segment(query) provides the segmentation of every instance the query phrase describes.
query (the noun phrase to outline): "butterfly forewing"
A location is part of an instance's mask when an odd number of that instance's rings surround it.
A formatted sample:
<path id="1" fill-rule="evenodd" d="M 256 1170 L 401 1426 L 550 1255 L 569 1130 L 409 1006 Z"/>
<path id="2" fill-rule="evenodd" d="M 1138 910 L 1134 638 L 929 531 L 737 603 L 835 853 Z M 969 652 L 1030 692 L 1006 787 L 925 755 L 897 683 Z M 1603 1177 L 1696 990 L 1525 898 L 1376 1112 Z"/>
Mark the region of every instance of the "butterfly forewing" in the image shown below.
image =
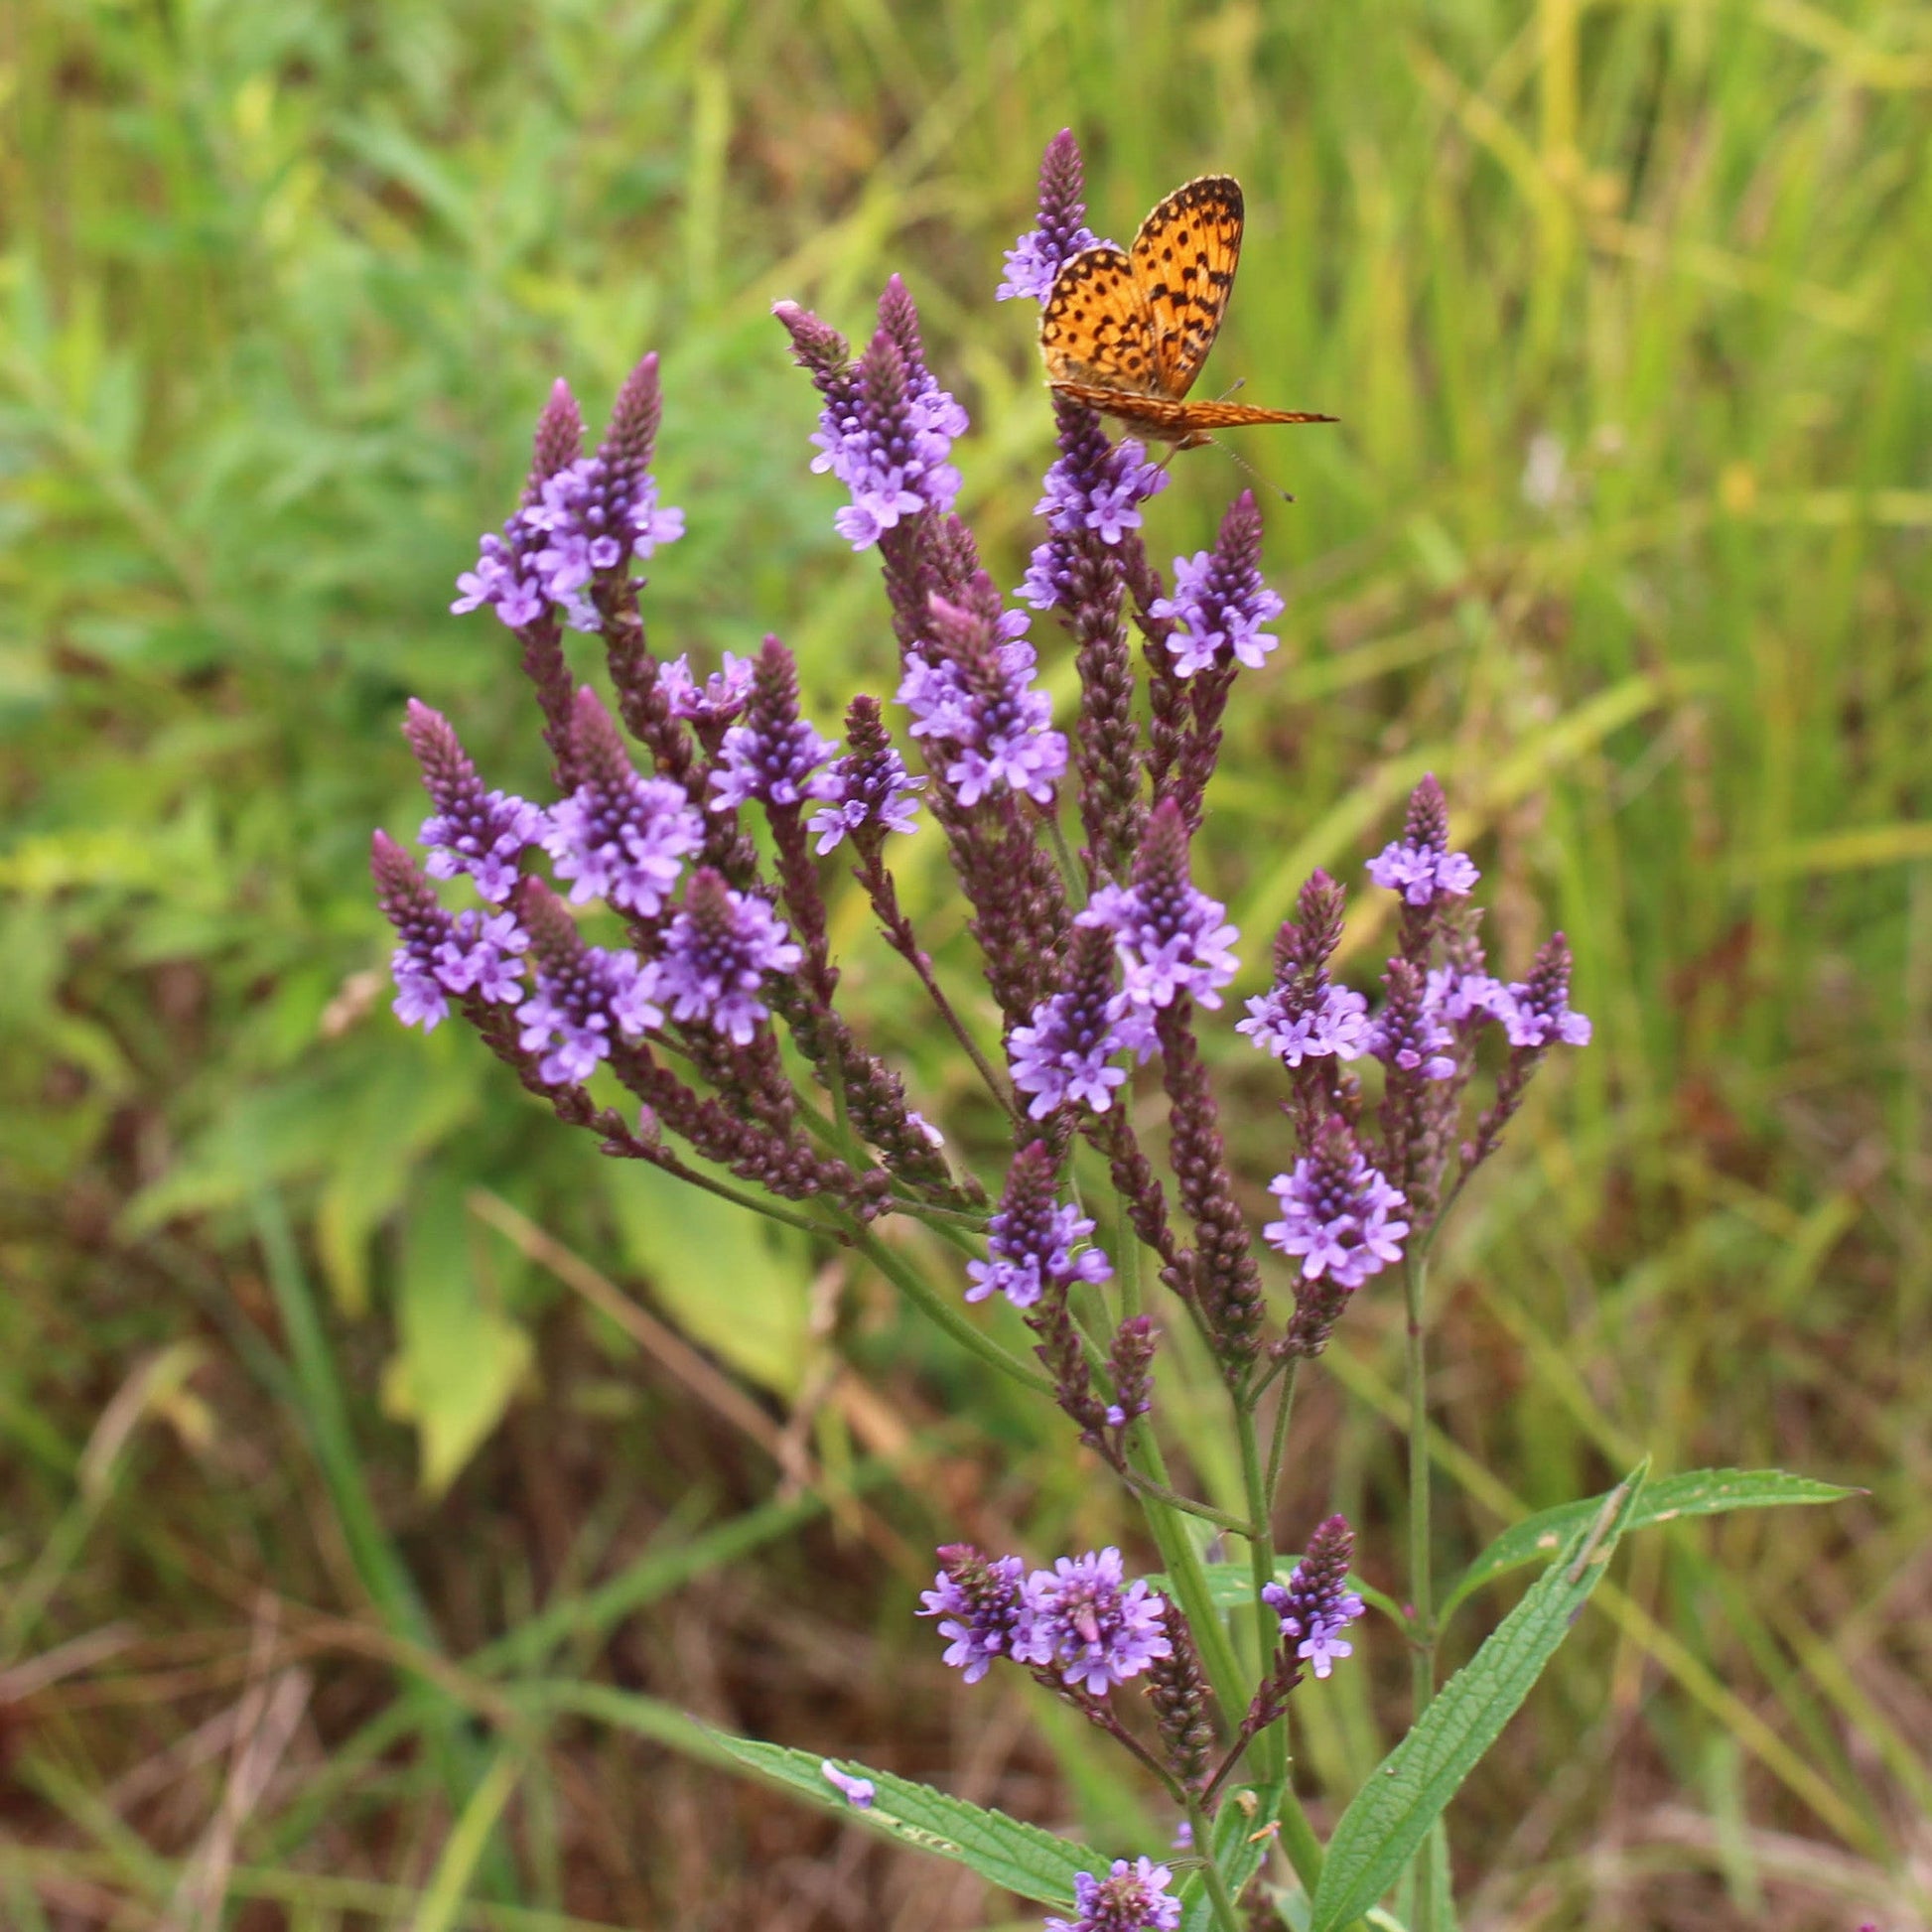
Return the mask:
<path id="1" fill-rule="evenodd" d="M 1128 254 L 1114 246 L 1096 246 L 1072 256 L 1058 270 L 1042 315 L 1040 345 L 1049 382 L 1057 385 L 1082 384 L 1105 390 L 1147 391 L 1157 380 L 1156 342 L 1147 300 Z"/>
<path id="2" fill-rule="evenodd" d="M 1150 313 L 1155 345 L 1155 392 L 1178 400 L 1190 389 L 1212 346 L 1225 314 L 1240 254 L 1245 209 L 1240 185 L 1228 176 L 1206 176 L 1188 182 L 1165 198 L 1144 220 L 1131 249 L 1133 271 Z"/>

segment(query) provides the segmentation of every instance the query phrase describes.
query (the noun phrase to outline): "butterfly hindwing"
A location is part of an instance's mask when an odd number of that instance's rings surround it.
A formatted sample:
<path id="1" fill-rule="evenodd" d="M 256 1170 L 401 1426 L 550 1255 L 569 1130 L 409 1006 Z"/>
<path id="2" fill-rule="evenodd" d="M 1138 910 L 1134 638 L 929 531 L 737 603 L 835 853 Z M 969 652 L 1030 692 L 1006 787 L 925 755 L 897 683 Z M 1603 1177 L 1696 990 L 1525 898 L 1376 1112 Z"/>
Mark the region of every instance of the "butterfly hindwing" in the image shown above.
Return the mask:
<path id="1" fill-rule="evenodd" d="M 1190 446 L 1212 430 L 1252 425 L 1333 422 L 1336 418 L 1318 413 L 1281 411 L 1229 401 L 1197 401 L 1129 393 L 1101 385 L 1061 382 L 1052 386 L 1068 399 L 1107 414 L 1143 438 Z"/>
<path id="2" fill-rule="evenodd" d="M 1070 257 L 1057 272 L 1042 315 L 1039 341 L 1049 382 L 1057 385 L 1078 383 L 1108 390 L 1146 391 L 1157 380 L 1155 334 L 1147 302 L 1128 254 L 1114 246 L 1095 246 Z"/>
<path id="3" fill-rule="evenodd" d="M 1240 254 L 1244 219 L 1243 191 L 1230 176 L 1206 176 L 1190 181 L 1169 195 L 1150 212 L 1135 238 L 1130 255 L 1135 278 L 1150 312 L 1155 343 L 1155 391 L 1177 400 L 1187 393 L 1212 347 L 1226 310 Z"/>

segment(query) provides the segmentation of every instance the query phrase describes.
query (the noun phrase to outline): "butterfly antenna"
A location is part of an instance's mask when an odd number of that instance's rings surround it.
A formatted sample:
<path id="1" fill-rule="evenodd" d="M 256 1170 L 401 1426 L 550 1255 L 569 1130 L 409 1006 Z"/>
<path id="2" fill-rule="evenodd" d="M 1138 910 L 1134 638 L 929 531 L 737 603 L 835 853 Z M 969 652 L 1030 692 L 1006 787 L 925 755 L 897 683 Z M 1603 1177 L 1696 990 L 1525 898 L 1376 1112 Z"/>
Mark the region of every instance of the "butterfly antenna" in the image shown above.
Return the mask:
<path id="1" fill-rule="evenodd" d="M 1208 435 L 1205 439 L 1246 472 L 1267 491 L 1277 495 L 1287 504 L 1297 501 L 1293 495 L 1261 475 L 1245 458 L 1218 438 Z"/>

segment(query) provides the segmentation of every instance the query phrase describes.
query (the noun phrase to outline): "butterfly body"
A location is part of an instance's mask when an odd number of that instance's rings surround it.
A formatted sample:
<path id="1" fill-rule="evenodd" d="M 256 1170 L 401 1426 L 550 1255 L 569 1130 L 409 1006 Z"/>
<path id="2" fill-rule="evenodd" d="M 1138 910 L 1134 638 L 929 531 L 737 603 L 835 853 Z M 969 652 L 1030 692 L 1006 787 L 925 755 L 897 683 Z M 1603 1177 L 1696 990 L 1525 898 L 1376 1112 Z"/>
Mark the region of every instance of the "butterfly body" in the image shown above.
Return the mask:
<path id="1" fill-rule="evenodd" d="M 1040 345 L 1049 385 L 1055 393 L 1111 416 L 1144 438 L 1189 449 L 1210 440 L 1212 430 L 1250 424 L 1335 421 L 1317 413 L 1281 411 L 1227 401 L 1189 402 L 1186 398 L 1221 326 L 1239 258 L 1245 214 L 1240 185 L 1228 176 L 1207 176 L 1186 183 L 1159 203 L 1143 223 L 1130 250 L 1104 245 L 1081 250 L 1060 265 L 1041 315 Z"/>

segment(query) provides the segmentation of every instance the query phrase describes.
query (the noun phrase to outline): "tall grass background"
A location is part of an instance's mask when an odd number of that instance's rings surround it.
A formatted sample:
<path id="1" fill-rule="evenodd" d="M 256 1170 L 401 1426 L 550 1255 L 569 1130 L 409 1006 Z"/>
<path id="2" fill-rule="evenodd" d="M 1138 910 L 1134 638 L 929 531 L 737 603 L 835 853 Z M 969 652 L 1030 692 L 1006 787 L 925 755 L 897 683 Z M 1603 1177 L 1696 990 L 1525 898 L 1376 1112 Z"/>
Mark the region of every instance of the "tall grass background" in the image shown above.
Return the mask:
<path id="1" fill-rule="evenodd" d="M 0 14 L 0 1921 L 19 1928 L 949 1927 L 1000 1922 L 1012 1905 L 713 1771 L 669 1709 L 907 1771 L 1107 1843 L 1158 1849 L 1171 1827 L 1052 1710 L 949 1683 L 911 1609 L 934 1543 L 963 1534 L 1043 1554 L 1126 1527 L 1054 1418 L 1017 1406 L 860 1275 L 594 1154 L 513 1089 L 472 1039 L 396 1029 L 364 867 L 372 823 L 407 836 L 422 808 L 397 726 L 409 693 L 451 713 L 496 782 L 541 792 L 544 761 L 506 631 L 443 615 L 454 576 L 514 499 L 534 411 L 561 372 L 597 414 L 641 349 L 663 352 L 662 483 L 692 533 L 657 562 L 646 610 L 659 649 L 716 653 L 778 629 L 799 653 L 817 717 L 893 665 L 877 577 L 831 534 L 832 485 L 803 472 L 815 402 L 766 311 L 793 296 L 855 331 L 894 268 L 918 296 L 936 368 L 972 409 L 964 506 L 1016 582 L 1051 431 L 1024 306 L 990 301 L 1045 137 L 1069 123 L 1086 145 L 1094 226 L 1118 236 L 1188 174 L 1235 172 L 1250 211 L 1241 280 L 1205 385 L 1345 420 L 1239 445 L 1296 502 L 1267 511 L 1285 650 L 1241 685 L 1207 843 L 1253 958 L 1311 865 L 1354 873 L 1424 768 L 1440 772 L 1493 889 L 1492 937 L 1518 968 L 1546 920 L 1569 931 L 1597 1043 L 1546 1082 L 1439 1265 L 1445 1556 L 1630 1464 L 1775 1463 L 1868 1488 L 1851 1507 L 1751 1514 L 1643 1543 L 1451 1815 L 1466 1926 L 1902 1928 L 1932 1922 L 1932 1445 L 1927 1014 L 1931 1004 L 1932 19 L 1888 0 L 1314 6 L 992 0 L 323 5 L 22 0 Z M 1292 1523 L 1335 1503 L 1361 1522 L 1365 1574 L 1395 1586 L 1399 1316 L 1365 1295 L 1305 1414 Z M 1310 1703 L 1299 1748 L 1317 1817 L 1345 1802 L 1398 1710 L 1404 1660 L 1383 1637 Z M 866 1017 L 968 1148 L 987 1135 L 852 894 L 834 911 Z M 1157 556 L 1195 548 L 1243 478 L 1213 451 L 1185 456 L 1150 513 Z M 1280 1165 L 1270 1083 L 1232 1051 L 1221 1070 L 1249 1182 Z M 906 891 L 934 933 L 960 934 L 941 850 L 917 844 Z"/>

